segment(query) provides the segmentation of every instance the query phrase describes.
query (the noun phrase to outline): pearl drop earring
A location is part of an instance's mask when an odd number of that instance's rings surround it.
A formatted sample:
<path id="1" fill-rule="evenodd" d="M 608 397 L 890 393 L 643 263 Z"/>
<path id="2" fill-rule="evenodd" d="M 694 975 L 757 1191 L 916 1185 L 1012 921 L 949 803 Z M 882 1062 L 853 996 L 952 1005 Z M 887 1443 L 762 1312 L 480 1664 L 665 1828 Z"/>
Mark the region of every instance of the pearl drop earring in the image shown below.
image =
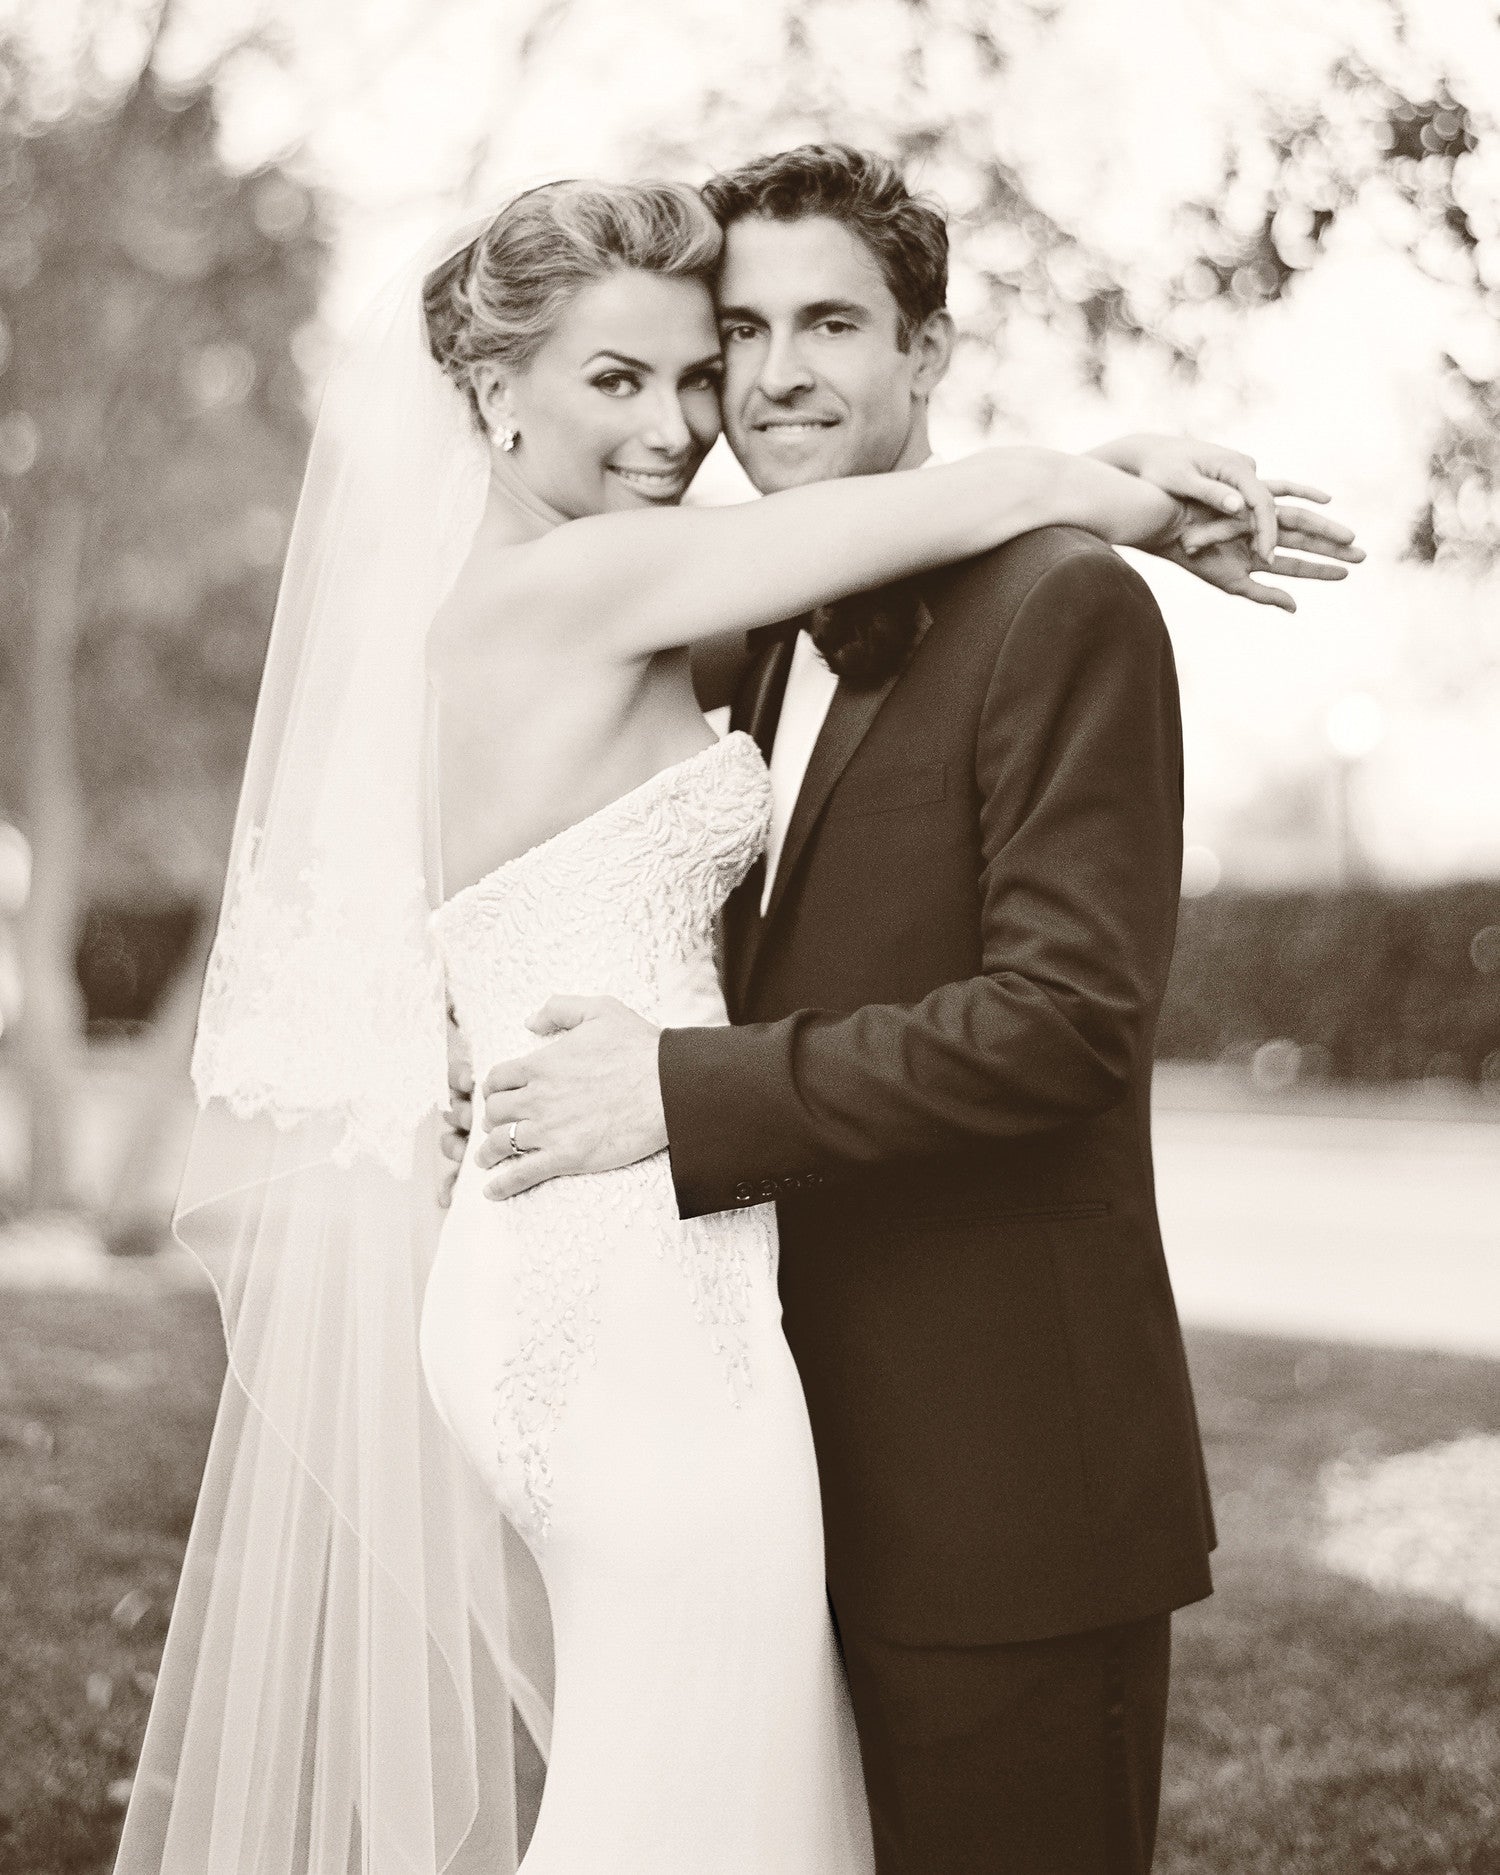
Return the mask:
<path id="1" fill-rule="evenodd" d="M 507 452 L 513 451 L 517 442 L 519 433 L 515 424 L 507 420 L 500 428 L 496 434 L 495 443 L 500 450 Z"/>

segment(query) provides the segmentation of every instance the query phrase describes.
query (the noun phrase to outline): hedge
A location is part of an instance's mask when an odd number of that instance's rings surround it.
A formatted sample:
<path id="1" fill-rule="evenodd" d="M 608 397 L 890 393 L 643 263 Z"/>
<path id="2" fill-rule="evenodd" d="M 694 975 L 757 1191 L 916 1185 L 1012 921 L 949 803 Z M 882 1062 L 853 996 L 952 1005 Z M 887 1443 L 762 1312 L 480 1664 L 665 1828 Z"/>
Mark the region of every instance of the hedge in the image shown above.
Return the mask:
<path id="1" fill-rule="evenodd" d="M 1366 887 L 1336 891 L 1224 892 L 1182 902 L 1178 942 L 1157 1041 L 1162 1058 L 1207 1061 L 1245 1055 L 1276 1039 L 1298 1044 L 1305 1062 L 1335 1079 L 1366 1082 L 1420 1079 L 1439 1075 L 1473 1081 L 1500 1080 L 1500 886 L 1499 881 L 1396 891 Z"/>
<path id="2" fill-rule="evenodd" d="M 1499 882 L 1400 891 L 1363 888 L 1332 892 L 1219 893 L 1182 902 L 1177 949 L 1158 1041 L 1162 1057 L 1201 1061 L 1246 1056 L 1272 1040 L 1297 1044 L 1301 1065 L 1343 1080 L 1384 1081 L 1447 1075 L 1471 1080 L 1500 1079 L 1500 886 Z M 200 911 L 185 903 L 151 911 L 102 906 L 91 910 L 81 933 L 77 967 L 95 1032 L 147 1019 L 193 940 Z"/>

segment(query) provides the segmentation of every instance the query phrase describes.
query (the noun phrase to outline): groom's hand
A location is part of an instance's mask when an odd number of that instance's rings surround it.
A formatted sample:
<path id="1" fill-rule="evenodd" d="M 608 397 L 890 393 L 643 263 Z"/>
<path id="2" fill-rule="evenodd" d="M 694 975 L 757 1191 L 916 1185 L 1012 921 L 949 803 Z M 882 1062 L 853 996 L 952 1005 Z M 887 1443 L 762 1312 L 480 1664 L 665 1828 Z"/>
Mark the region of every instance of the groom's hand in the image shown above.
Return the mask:
<path id="1" fill-rule="evenodd" d="M 1251 575 L 1259 573 L 1285 578 L 1331 581 L 1345 579 L 1348 566 L 1361 562 L 1365 556 L 1350 527 L 1312 508 L 1292 506 L 1284 497 L 1293 496 L 1309 502 L 1326 503 L 1330 498 L 1318 489 L 1275 480 L 1267 485 L 1275 496 L 1276 550 L 1268 557 L 1261 556 L 1246 522 L 1213 518 L 1191 522 L 1157 551 L 1203 580 L 1232 595 L 1296 612 L 1295 600 L 1279 586 L 1257 582 Z"/>
<path id="2" fill-rule="evenodd" d="M 555 1038 L 528 1055 L 494 1065 L 481 1084 L 484 1137 L 475 1154 L 476 1165 L 495 1172 L 485 1187 L 486 1197 L 505 1199 L 555 1177 L 613 1169 L 649 1156 L 668 1144 L 657 1062 L 660 1029 L 611 997 L 555 996 L 526 1024 L 535 1033 Z M 512 1125 L 519 1153 L 511 1151 Z"/>
<path id="3" fill-rule="evenodd" d="M 1089 452 L 1097 458 L 1149 482 L 1175 498 L 1220 517 L 1229 516 L 1248 526 L 1254 549 L 1268 561 L 1276 547 L 1275 497 L 1271 486 L 1259 477 L 1254 459 L 1241 452 L 1192 437 L 1141 433 L 1123 437 Z"/>

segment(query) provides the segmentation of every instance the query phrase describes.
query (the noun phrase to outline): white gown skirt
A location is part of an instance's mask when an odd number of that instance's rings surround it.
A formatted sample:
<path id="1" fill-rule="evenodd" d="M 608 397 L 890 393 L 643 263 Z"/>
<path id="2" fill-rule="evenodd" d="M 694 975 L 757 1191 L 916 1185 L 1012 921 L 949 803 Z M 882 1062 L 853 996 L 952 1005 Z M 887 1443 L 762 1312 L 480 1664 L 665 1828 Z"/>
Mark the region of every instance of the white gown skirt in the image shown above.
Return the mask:
<path id="1" fill-rule="evenodd" d="M 825 1593 L 820 1508 L 813 1448 L 799 1379 L 781 1331 L 769 1216 L 721 1213 L 681 1235 L 665 1153 L 627 1171 L 556 1182 L 501 1205 L 486 1199 L 470 1143 L 429 1283 L 420 1338 L 428 1385 L 447 1426 L 538 1560 L 551 1608 L 557 1680 L 546 1788 L 523 1875 L 867 1875 L 873 1866 L 857 1743 Z M 760 1253 L 742 1259 L 733 1336 L 721 1334 L 712 1299 L 696 1293 L 683 1258 L 735 1261 L 736 1233 L 755 1233 Z M 728 1341 L 742 1364 L 735 1387 L 726 1374 Z"/>

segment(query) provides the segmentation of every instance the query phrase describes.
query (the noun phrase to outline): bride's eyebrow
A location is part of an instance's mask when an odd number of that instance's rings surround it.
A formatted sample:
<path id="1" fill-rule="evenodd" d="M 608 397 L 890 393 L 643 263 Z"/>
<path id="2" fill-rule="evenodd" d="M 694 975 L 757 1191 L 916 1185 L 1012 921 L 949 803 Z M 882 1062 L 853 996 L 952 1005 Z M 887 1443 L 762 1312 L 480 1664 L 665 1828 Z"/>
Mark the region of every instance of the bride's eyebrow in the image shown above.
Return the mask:
<path id="1" fill-rule="evenodd" d="M 586 370 L 601 359 L 610 359 L 629 368 L 648 374 L 653 368 L 648 364 L 629 355 L 609 349 L 605 349 L 595 353 L 585 360 L 583 368 Z"/>

